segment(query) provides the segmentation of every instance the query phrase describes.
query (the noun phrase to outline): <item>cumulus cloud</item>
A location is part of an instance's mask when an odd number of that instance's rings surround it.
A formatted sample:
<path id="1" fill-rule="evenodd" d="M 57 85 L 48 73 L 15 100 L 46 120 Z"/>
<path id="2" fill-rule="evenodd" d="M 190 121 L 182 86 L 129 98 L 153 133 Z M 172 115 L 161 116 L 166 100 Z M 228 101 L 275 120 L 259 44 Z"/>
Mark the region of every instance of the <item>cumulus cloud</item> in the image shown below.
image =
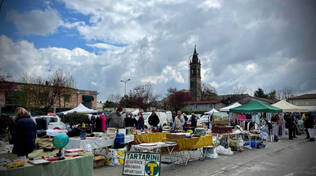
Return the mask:
<path id="1" fill-rule="evenodd" d="M 102 49 L 113 50 L 121 48 L 119 47 L 105 43 L 95 43 L 93 44 L 87 44 L 87 46 L 89 46 L 93 48 L 97 48 Z"/>
<path id="2" fill-rule="evenodd" d="M 35 48 L 32 43 L 24 40 L 15 42 L 5 36 L 0 39 L 5 43 L 0 48 L 1 53 L 6 53 L 2 57 L 1 64 L 8 64 L 16 70 L 30 70 L 33 63 L 34 70 L 44 70 L 50 65 L 71 71 L 77 81 L 78 88 L 98 90 L 102 99 L 113 93 L 122 93 L 124 86 L 120 83 L 121 79 L 131 78 L 128 89 L 146 82 L 155 83 L 155 91 L 163 94 L 169 87 L 184 88 L 188 89 L 188 63 L 196 43 L 202 66 L 202 81 L 211 84 L 216 87 L 219 93 L 232 93 L 234 87 L 245 87 L 252 91 L 260 87 L 266 90 L 289 88 L 293 89 L 296 93 L 314 90 L 316 86 L 315 70 L 316 66 L 315 55 L 316 27 L 314 18 L 315 14 L 316 3 L 311 1 L 298 2 L 293 0 L 285 1 L 245 1 L 205 0 L 187 1 L 157 0 L 117 1 L 113 0 L 105 1 L 101 0 L 71 1 L 59 0 L 69 10 L 88 16 L 88 22 L 78 21 L 62 24 L 66 27 L 77 30 L 87 41 L 86 45 L 93 48 L 106 49 L 104 53 L 96 54 L 80 48 L 66 49 L 61 47 Z M 115 47 L 108 43 L 124 43 L 123 47 Z M 24 54 L 29 54 L 26 60 Z M 35 61 L 28 61 L 33 57 Z M 30 53 L 24 53 L 27 49 Z M 8 58 L 14 58 L 11 62 Z M 92 82 L 97 83 L 95 87 Z"/>
<path id="3" fill-rule="evenodd" d="M 40 10 L 33 10 L 29 12 L 21 13 L 16 12 L 18 11 L 13 10 L 9 11 L 7 15 L 7 20 L 12 21 L 15 25 L 19 33 L 27 35 L 31 34 L 44 35 L 55 33 L 58 27 L 63 24 L 63 22 L 57 11 L 50 8 L 46 8 L 48 9 Z"/>

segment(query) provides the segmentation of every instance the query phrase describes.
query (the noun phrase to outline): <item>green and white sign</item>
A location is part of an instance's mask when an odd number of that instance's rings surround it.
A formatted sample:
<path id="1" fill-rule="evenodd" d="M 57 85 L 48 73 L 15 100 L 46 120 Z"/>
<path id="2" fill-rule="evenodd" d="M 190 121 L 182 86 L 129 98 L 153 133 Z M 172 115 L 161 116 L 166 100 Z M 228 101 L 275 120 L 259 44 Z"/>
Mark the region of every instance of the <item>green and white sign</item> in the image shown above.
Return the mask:
<path id="1" fill-rule="evenodd" d="M 160 174 L 160 167 L 161 157 L 160 153 L 152 153 L 132 152 L 126 152 L 125 154 L 123 170 L 123 175 L 145 176 L 159 176 Z"/>

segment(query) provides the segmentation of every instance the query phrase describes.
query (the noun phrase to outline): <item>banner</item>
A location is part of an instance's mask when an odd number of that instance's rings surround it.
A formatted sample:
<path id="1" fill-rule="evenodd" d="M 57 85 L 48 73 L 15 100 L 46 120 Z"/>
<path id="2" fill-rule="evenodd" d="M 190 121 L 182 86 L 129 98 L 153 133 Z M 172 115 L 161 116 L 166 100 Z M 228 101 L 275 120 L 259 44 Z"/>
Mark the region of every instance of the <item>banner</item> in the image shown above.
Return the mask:
<path id="1" fill-rule="evenodd" d="M 126 175 L 143 176 L 158 176 L 160 175 L 160 171 L 161 157 L 160 153 L 156 153 L 138 152 L 126 152 L 124 160 L 123 171 L 122 175 Z"/>

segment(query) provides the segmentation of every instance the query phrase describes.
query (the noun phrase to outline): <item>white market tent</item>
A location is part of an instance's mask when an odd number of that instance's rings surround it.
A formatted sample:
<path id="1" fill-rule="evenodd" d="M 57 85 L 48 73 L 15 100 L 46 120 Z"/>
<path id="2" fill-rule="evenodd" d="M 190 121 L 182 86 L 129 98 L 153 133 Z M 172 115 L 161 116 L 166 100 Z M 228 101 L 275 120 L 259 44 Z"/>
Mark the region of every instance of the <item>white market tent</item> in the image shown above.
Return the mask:
<path id="1" fill-rule="evenodd" d="M 284 100 L 282 100 L 274 104 L 271 105 L 278 108 L 279 108 L 283 110 L 283 112 L 308 112 L 308 109 L 306 109 L 303 107 L 297 106 L 287 102 Z"/>
<path id="2" fill-rule="evenodd" d="M 220 109 L 221 112 L 229 112 L 230 109 L 241 106 L 242 105 L 238 102 L 236 102 L 226 107 Z"/>
<path id="3" fill-rule="evenodd" d="M 84 106 L 83 104 L 79 104 L 76 108 L 66 111 L 60 113 L 63 113 L 65 115 L 69 113 L 77 112 L 78 113 L 95 113 L 98 111 L 91 109 L 90 109 Z"/>
<path id="4" fill-rule="evenodd" d="M 204 113 L 205 114 L 211 114 L 211 116 L 214 112 L 218 112 L 214 107 L 213 109 L 209 111 Z"/>
<path id="5" fill-rule="evenodd" d="M 316 106 L 297 106 L 300 108 L 306 109 L 308 112 L 316 112 Z"/>
<path id="6" fill-rule="evenodd" d="M 134 115 L 138 115 L 139 111 L 140 113 L 139 109 L 136 110 L 131 112 L 133 116 Z"/>

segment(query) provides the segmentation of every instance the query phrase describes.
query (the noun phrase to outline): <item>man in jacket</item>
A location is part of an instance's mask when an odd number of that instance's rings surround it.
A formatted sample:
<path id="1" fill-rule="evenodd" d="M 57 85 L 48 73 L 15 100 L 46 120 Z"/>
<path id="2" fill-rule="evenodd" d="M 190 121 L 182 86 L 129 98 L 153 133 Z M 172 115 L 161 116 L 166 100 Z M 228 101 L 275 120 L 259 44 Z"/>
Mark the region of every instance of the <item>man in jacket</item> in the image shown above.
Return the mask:
<path id="1" fill-rule="evenodd" d="M 312 116 L 310 115 L 312 114 L 307 114 L 306 117 L 307 115 L 306 121 L 305 119 L 304 125 L 307 130 L 310 141 L 315 141 L 314 134 L 314 120 Z"/>
<path id="2" fill-rule="evenodd" d="M 152 113 L 148 119 L 149 126 L 150 125 L 153 127 L 157 127 L 160 121 L 159 118 L 155 112 L 156 111 L 152 111 Z"/>
<path id="3" fill-rule="evenodd" d="M 122 107 L 117 107 L 116 112 L 111 113 L 107 119 L 108 123 L 107 127 L 108 126 L 110 128 L 123 128 L 125 127 L 124 120 L 123 116 L 121 115 L 122 109 L 123 111 Z"/>

